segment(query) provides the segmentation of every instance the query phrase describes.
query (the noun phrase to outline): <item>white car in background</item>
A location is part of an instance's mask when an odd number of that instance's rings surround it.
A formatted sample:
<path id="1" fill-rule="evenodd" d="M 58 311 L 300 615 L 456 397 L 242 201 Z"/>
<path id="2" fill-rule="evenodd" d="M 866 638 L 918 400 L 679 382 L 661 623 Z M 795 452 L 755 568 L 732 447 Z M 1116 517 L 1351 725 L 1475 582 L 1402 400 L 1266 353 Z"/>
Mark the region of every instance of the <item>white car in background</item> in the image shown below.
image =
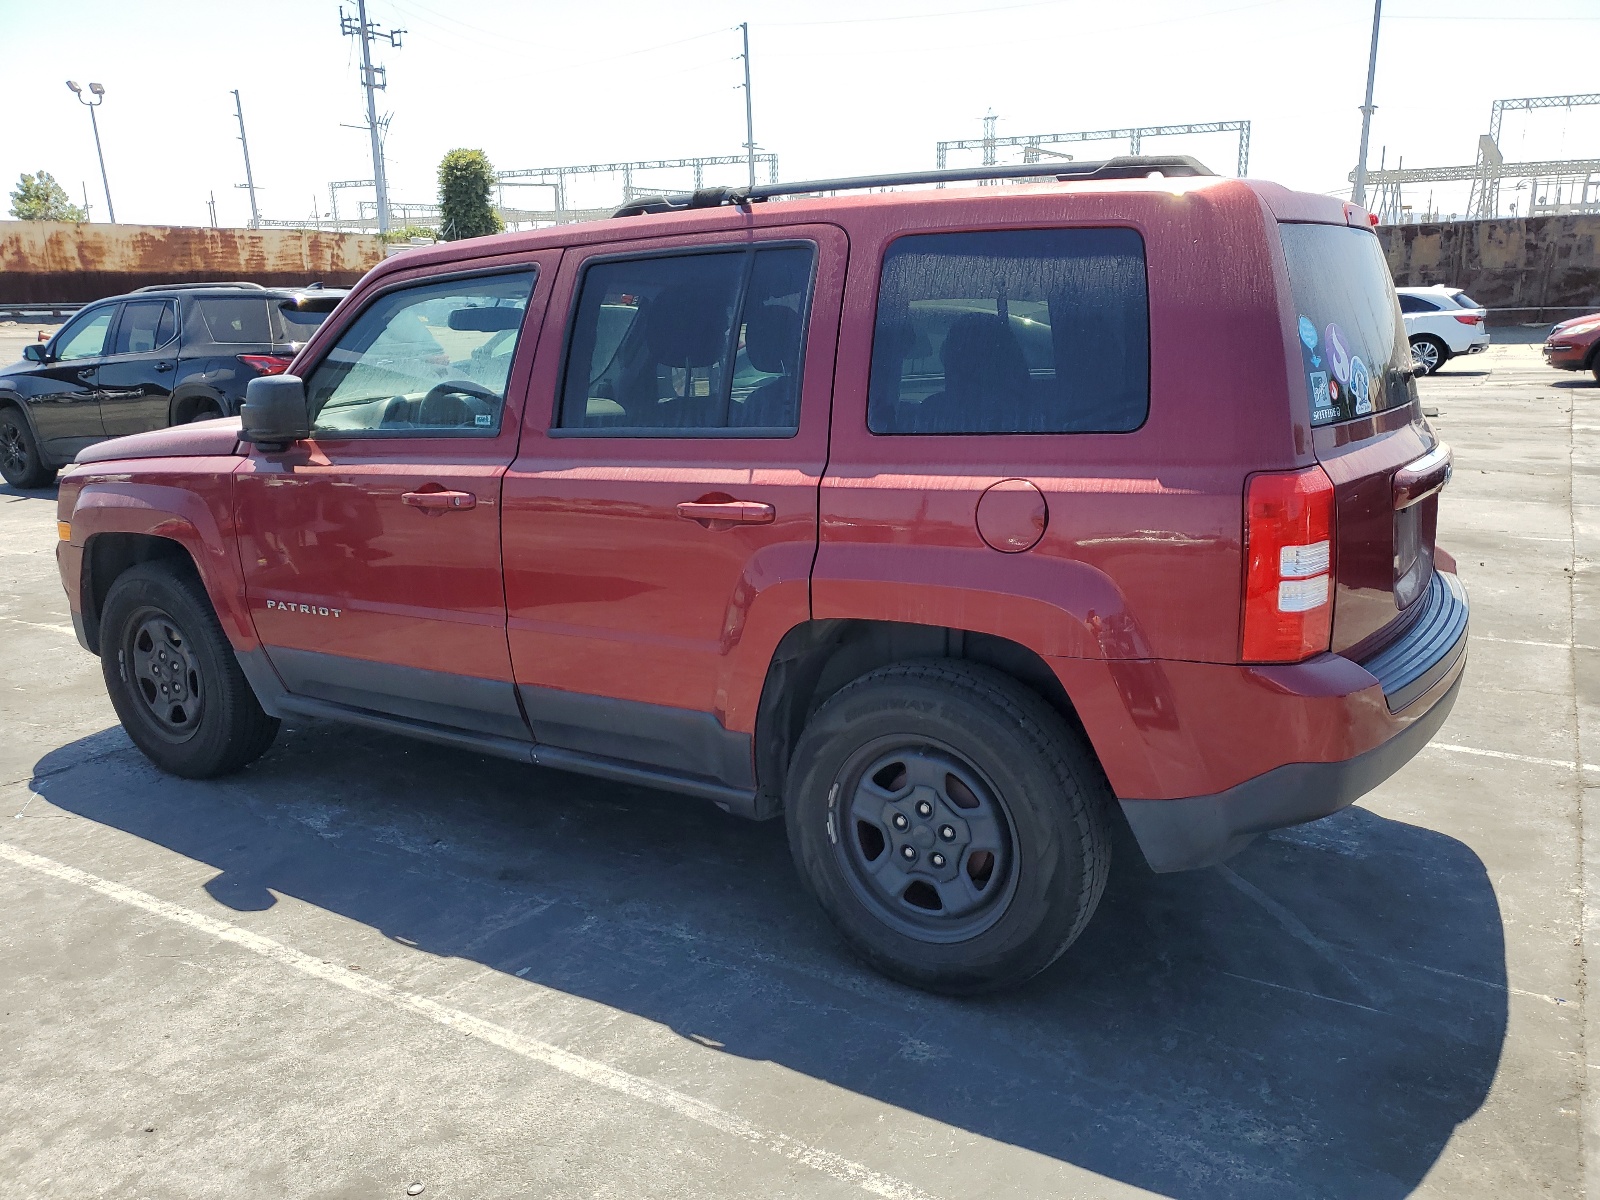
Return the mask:
<path id="1" fill-rule="evenodd" d="M 1486 310 L 1463 291 L 1442 284 L 1428 287 L 1402 287 L 1396 289 L 1416 371 L 1422 374 L 1432 374 L 1448 359 L 1457 355 L 1482 352 L 1491 343 L 1485 322 Z"/>

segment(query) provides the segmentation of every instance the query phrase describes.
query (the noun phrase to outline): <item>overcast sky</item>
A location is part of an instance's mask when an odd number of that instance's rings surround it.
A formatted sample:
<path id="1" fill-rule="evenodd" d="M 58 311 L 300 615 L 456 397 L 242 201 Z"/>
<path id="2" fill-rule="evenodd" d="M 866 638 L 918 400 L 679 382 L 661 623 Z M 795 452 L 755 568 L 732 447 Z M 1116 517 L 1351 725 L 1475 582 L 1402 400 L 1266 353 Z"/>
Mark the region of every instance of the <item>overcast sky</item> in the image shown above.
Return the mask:
<path id="1" fill-rule="evenodd" d="M 518 2 L 506 0 L 370 0 L 369 19 L 405 31 L 400 49 L 378 43 L 390 84 L 379 109 L 393 114 L 386 147 L 392 200 L 433 202 L 438 159 L 453 146 L 482 147 L 499 169 L 740 152 L 744 136 L 737 22 L 750 23 L 756 136 L 788 180 L 933 166 L 937 140 L 978 137 L 986 110 L 998 114 L 1001 135 L 1242 119 L 1254 122 L 1249 173 L 1320 193 L 1340 189 L 1356 158 L 1372 9 L 1370 0 L 1149 0 L 1121 5 L 1070 0 L 907 0 Z M 121 222 L 204 225 L 213 190 L 221 224 L 245 224 L 249 214 L 231 88 L 241 90 L 263 217 L 298 218 L 329 211 L 328 181 L 371 176 L 364 112 L 354 39 L 340 36 L 338 0 L 271 0 L 270 4 L 177 0 L 0 0 L 7 119 L 0 123 L 0 177 L 9 192 L 20 173 L 47 169 L 101 221 L 106 213 L 88 118 L 64 81 L 101 82 L 109 92 L 99 115 L 113 202 Z M 1389 0 L 1384 12 L 1371 158 L 1420 166 L 1471 163 L 1493 99 L 1596 90 L 1600 5 L 1592 0 Z M 1508 115 L 1501 144 L 1507 158 L 1600 157 L 1600 108 Z M 1232 134 L 1146 143 L 1145 152 L 1191 153 L 1224 174 L 1235 165 Z M 621 179 L 602 180 L 572 202 L 603 204 L 620 198 Z M 1439 186 L 1437 201 L 1446 212 L 1464 206 L 1465 190 Z M 1080 159 L 1126 152 L 1125 145 L 1084 145 Z M 658 176 L 662 186 L 685 186 L 687 177 Z"/>

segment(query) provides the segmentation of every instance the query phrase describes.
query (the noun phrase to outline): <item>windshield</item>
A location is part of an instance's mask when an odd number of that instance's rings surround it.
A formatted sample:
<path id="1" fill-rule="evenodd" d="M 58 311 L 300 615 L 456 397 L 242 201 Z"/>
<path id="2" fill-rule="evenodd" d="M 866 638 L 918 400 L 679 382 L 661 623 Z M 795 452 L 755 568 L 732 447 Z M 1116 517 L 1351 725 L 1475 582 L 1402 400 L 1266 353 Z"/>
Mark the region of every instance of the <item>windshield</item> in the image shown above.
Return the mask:
<path id="1" fill-rule="evenodd" d="M 1368 231 L 1344 226 L 1312 224 L 1282 224 L 1280 230 L 1297 311 L 1297 330 L 1304 375 L 1310 392 L 1312 425 L 1326 425 L 1410 403 L 1416 396 L 1409 349 L 1390 272 L 1377 238 Z"/>

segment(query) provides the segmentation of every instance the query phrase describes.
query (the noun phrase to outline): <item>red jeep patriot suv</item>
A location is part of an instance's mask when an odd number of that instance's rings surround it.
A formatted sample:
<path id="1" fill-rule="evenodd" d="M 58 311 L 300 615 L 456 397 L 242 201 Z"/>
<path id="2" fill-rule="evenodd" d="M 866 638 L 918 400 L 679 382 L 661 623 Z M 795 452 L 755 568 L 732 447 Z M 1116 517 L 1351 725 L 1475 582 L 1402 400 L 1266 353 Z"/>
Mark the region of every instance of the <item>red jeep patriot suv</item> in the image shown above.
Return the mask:
<path id="1" fill-rule="evenodd" d="M 337 719 L 494 755 L 697 795 L 750 818 L 785 816 L 799 873 L 853 949 L 892 977 L 957 993 L 1020 982 L 1059 957 L 1091 918 L 1107 878 L 1111 823 L 1123 818 L 1155 871 L 1214 865 L 1263 832 L 1339 811 L 1415 755 L 1449 713 L 1465 666 L 1468 605 L 1450 558 L 1434 546 L 1438 498 L 1452 461 L 1422 416 L 1394 288 L 1364 210 L 1322 197 L 1211 175 L 1189 159 L 1122 159 L 702 192 L 630 205 L 614 219 L 413 250 L 373 269 L 280 375 L 252 381 L 242 416 L 106 442 L 83 452 L 60 486 L 60 568 L 81 642 L 97 655 L 127 734 L 161 769 L 195 778 L 237 770 L 266 750 L 282 717 Z M 820 195 L 989 176 L 1023 177 L 1014 186 Z"/>

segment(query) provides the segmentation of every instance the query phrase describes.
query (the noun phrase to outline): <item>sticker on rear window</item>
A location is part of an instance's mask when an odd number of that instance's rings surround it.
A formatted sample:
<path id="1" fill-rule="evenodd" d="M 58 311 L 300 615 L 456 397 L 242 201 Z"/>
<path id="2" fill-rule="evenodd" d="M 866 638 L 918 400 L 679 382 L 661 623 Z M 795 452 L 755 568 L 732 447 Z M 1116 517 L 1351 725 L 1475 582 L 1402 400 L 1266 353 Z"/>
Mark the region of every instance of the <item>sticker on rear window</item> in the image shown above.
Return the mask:
<path id="1" fill-rule="evenodd" d="M 1326 413 L 1335 411 L 1334 402 L 1330 393 L 1330 381 L 1328 373 L 1324 371 L 1311 371 L 1308 376 L 1313 410 L 1313 420 L 1321 419 Z"/>
<path id="2" fill-rule="evenodd" d="M 1348 339 L 1338 324 L 1330 323 L 1324 331 L 1325 349 L 1333 375 L 1341 384 L 1349 382 L 1351 360 Z"/>
<path id="3" fill-rule="evenodd" d="M 1360 357 L 1350 360 L 1348 385 L 1354 400 L 1354 412 L 1358 415 L 1370 414 L 1374 409 L 1370 393 L 1370 378 L 1368 369 Z"/>
<path id="4" fill-rule="evenodd" d="M 475 414 L 474 419 L 476 426 L 490 426 L 494 423 L 492 416 L 488 414 Z"/>
<path id="5" fill-rule="evenodd" d="M 1298 329 L 1300 338 L 1308 350 L 1315 350 L 1318 343 L 1318 335 L 1315 325 L 1309 318 L 1302 314 L 1298 319 Z"/>

